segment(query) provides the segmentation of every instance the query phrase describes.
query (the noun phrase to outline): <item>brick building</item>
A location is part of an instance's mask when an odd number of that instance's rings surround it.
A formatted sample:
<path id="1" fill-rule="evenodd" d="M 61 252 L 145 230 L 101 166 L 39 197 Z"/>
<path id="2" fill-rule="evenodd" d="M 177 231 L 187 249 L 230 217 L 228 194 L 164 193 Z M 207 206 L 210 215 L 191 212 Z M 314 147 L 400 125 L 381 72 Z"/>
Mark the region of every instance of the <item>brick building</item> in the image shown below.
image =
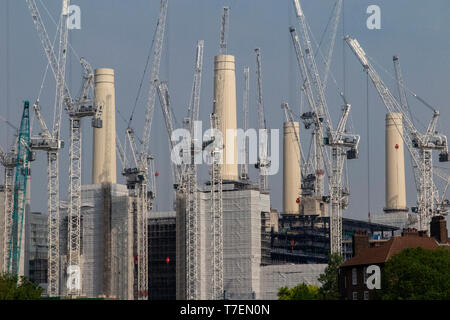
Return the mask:
<path id="1" fill-rule="evenodd" d="M 356 232 L 353 239 L 353 247 L 354 257 L 348 260 L 340 266 L 339 277 L 339 288 L 342 299 L 349 300 L 369 300 L 373 298 L 375 289 L 371 290 L 368 289 L 366 282 L 368 276 L 366 271 L 369 266 L 373 265 L 377 265 L 382 272 L 385 263 L 393 256 L 398 253 L 407 248 L 415 248 L 419 247 L 430 250 L 443 246 L 450 249 L 450 244 L 445 218 L 441 216 L 437 216 L 432 218 L 431 227 L 431 237 L 429 237 L 423 232 L 418 231 L 415 229 L 404 229 L 401 236 L 393 237 L 384 243 L 370 243 L 369 238 L 366 232 Z"/>

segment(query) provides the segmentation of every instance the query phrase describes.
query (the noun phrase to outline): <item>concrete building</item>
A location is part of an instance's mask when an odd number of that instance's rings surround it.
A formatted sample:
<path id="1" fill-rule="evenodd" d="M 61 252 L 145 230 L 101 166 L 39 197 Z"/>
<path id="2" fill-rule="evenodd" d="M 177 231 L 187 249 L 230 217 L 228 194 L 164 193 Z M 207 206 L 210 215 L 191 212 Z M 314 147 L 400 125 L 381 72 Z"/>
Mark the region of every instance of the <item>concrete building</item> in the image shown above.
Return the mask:
<path id="1" fill-rule="evenodd" d="M 226 299 L 261 299 L 261 288 L 260 273 L 261 265 L 264 261 L 265 246 L 269 247 L 271 242 L 264 238 L 271 229 L 270 220 L 270 200 L 269 195 L 260 193 L 257 186 L 247 183 L 229 182 L 223 184 L 223 253 L 224 275 L 224 287 Z M 211 215 L 210 185 L 206 185 L 199 192 L 200 204 L 200 299 L 209 299 L 210 295 L 212 276 L 212 252 Z M 183 233 L 183 206 L 177 206 L 177 299 L 185 299 L 185 262 L 186 257 Z"/>
<path id="2" fill-rule="evenodd" d="M 116 150 L 115 101 L 114 70 L 107 68 L 100 68 L 95 70 L 95 85 L 94 89 L 95 103 L 103 106 L 102 119 L 103 128 L 93 128 L 93 150 L 92 183 L 97 184 L 106 182 L 115 184 L 117 179 L 116 170 Z"/>
<path id="3" fill-rule="evenodd" d="M 222 176 L 223 180 L 229 180 L 234 181 L 238 180 L 238 164 L 237 137 L 234 135 L 227 138 L 227 130 L 233 130 L 233 135 L 237 129 L 236 106 L 236 88 L 235 65 L 235 57 L 231 55 L 219 55 L 215 57 L 214 64 L 214 113 L 218 115 L 220 130 L 223 136 L 223 145 L 224 143 L 223 155 Z"/>
<path id="4" fill-rule="evenodd" d="M 134 260 L 132 252 L 132 224 L 131 217 L 128 217 L 128 189 L 123 185 L 104 183 L 103 184 L 87 185 L 82 186 L 82 204 L 81 213 L 82 217 L 81 256 L 82 265 L 81 269 L 82 295 L 93 298 L 101 296 L 120 299 L 133 299 L 133 282 Z M 66 270 L 67 252 L 67 210 L 62 210 L 61 249 L 63 270 Z M 62 278 L 62 295 L 66 294 L 66 276 L 63 271 Z"/>

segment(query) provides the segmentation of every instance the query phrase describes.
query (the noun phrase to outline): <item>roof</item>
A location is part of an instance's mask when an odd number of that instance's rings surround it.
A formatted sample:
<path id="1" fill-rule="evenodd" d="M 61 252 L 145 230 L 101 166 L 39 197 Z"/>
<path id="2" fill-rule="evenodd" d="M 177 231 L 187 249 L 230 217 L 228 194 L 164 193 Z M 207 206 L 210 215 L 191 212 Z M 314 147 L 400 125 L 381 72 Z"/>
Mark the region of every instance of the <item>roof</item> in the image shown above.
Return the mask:
<path id="1" fill-rule="evenodd" d="M 426 237 L 421 237 L 417 235 L 409 235 L 405 236 L 397 236 L 390 239 L 386 243 L 379 247 L 367 248 L 363 250 L 356 256 L 346 261 L 341 267 L 345 267 L 359 265 L 378 264 L 383 263 L 390 259 L 394 255 L 407 248 L 415 248 L 420 247 L 426 249 L 436 249 L 440 246 L 434 238 Z"/>

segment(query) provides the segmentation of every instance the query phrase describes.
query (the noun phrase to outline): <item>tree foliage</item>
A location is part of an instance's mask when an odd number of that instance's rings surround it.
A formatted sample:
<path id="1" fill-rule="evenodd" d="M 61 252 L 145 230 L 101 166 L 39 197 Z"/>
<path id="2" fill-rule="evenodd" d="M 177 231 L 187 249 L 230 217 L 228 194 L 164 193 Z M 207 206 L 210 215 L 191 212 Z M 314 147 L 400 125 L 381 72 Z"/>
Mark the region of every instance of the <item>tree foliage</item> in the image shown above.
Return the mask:
<path id="1" fill-rule="evenodd" d="M 296 286 L 292 288 L 285 287 L 279 288 L 278 296 L 279 300 L 318 300 L 319 288 L 313 285 L 308 285 L 301 283 Z"/>
<path id="2" fill-rule="evenodd" d="M 339 291 L 338 283 L 339 267 L 344 262 L 340 254 L 334 253 L 336 254 L 330 254 L 329 259 L 329 263 L 324 272 L 324 273 L 319 276 L 319 281 L 321 284 L 319 291 L 319 298 L 322 300 L 338 300 L 340 296 Z"/>
<path id="3" fill-rule="evenodd" d="M 381 299 L 390 300 L 450 300 L 450 250 L 442 248 L 434 250 L 426 250 L 422 248 L 409 248 L 404 250 L 387 261 L 382 272 L 382 285 L 379 295 Z"/>
<path id="4" fill-rule="evenodd" d="M 32 282 L 28 278 L 21 276 L 20 278 L 16 276 L 6 273 L 0 275 L 0 300 L 35 300 L 40 299 L 43 289 L 38 285 Z"/>

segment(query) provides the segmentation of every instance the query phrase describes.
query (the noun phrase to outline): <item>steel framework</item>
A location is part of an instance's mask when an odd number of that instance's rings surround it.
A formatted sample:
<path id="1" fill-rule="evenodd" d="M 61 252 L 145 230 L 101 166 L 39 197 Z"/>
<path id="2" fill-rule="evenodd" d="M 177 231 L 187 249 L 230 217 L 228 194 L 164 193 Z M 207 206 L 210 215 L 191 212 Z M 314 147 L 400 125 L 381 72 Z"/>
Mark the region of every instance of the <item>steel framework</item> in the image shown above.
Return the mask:
<path id="1" fill-rule="evenodd" d="M 213 264 L 212 273 L 212 277 L 211 300 L 218 300 L 223 299 L 224 290 L 223 273 L 223 217 L 222 182 L 221 165 L 220 160 L 224 148 L 216 143 L 215 144 L 211 152 L 212 163 L 211 172 L 211 222 L 211 232 L 213 240 L 213 249 L 212 260 Z M 215 130 L 220 130 L 220 120 L 215 114 L 211 114 L 211 128 Z"/>

